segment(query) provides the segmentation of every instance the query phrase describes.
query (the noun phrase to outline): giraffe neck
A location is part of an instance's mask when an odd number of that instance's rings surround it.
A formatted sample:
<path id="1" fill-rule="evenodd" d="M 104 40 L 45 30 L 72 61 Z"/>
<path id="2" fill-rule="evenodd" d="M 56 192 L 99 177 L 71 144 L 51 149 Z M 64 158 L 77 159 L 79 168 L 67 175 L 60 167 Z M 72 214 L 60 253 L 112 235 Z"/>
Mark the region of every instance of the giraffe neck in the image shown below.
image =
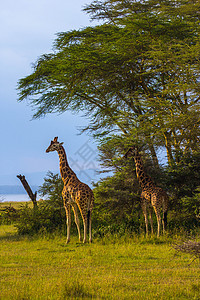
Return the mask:
<path id="1" fill-rule="evenodd" d="M 149 176 L 145 173 L 143 164 L 142 159 L 138 151 L 137 151 L 134 156 L 134 158 L 136 169 L 136 174 L 140 185 L 142 189 L 155 186 L 154 185 L 154 183 L 150 176 Z"/>
<path id="2" fill-rule="evenodd" d="M 58 152 L 60 165 L 60 169 L 61 177 L 65 185 L 69 184 L 69 181 L 73 186 L 74 181 L 76 181 L 78 180 L 75 173 L 72 170 L 69 166 L 67 159 L 66 153 L 64 148 L 65 147 L 61 146 L 60 147 L 57 152 Z"/>

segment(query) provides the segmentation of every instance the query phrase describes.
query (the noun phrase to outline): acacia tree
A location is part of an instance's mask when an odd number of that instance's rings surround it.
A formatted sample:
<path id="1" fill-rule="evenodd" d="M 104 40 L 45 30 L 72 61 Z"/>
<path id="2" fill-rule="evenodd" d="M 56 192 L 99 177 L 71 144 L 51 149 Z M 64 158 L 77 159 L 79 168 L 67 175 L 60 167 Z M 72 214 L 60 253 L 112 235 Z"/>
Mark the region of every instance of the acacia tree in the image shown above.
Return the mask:
<path id="1" fill-rule="evenodd" d="M 19 100 L 29 99 L 31 104 L 37 109 L 33 118 L 38 118 L 52 112 L 63 112 L 67 110 L 83 111 L 90 120 L 89 125 L 84 129 L 89 131 L 96 137 L 102 137 L 109 136 L 113 131 L 122 136 L 124 140 L 131 141 L 131 138 L 147 144 L 155 164 L 158 164 L 156 153 L 156 148 L 165 146 L 169 164 L 178 161 L 178 155 L 173 156 L 173 150 L 177 154 L 181 154 L 185 151 L 194 151 L 199 148 L 200 129 L 199 124 L 199 56 L 200 52 L 199 35 L 200 4 L 198 0 L 188 1 L 178 0 L 174 1 L 162 0 L 149 0 L 145 1 L 129 0 L 103 0 L 93 2 L 85 7 L 85 11 L 90 14 L 92 19 L 102 19 L 104 24 L 70 32 L 59 33 L 54 45 L 54 53 L 41 56 L 35 64 L 33 73 L 19 81 Z"/>

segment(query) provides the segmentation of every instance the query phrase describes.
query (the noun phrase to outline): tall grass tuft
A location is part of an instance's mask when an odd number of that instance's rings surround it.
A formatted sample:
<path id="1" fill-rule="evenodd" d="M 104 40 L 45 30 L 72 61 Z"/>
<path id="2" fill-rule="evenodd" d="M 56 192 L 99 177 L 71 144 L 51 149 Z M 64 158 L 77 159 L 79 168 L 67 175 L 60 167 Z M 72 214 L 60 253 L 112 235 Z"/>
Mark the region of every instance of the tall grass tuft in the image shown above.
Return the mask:
<path id="1" fill-rule="evenodd" d="M 87 289 L 84 284 L 78 281 L 76 281 L 74 282 L 66 283 L 64 287 L 63 298 L 64 299 L 82 299 L 86 298 L 87 299 L 94 298 L 94 297 Z"/>

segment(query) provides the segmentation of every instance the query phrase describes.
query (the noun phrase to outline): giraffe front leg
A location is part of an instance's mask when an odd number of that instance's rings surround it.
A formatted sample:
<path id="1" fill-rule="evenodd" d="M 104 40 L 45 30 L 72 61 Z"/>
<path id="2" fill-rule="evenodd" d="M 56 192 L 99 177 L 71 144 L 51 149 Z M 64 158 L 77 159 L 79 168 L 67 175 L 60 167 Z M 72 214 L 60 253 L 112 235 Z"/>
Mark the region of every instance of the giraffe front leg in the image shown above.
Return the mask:
<path id="1" fill-rule="evenodd" d="M 66 217 L 67 231 L 67 238 L 66 243 L 69 243 L 70 241 L 70 236 L 71 220 L 71 214 L 70 205 L 65 202 L 64 202 L 65 204 L 64 205 L 66 213 Z"/>
<path id="2" fill-rule="evenodd" d="M 79 238 L 80 243 L 82 240 L 82 238 L 80 228 L 80 221 L 78 215 L 78 208 L 76 204 L 73 204 L 72 207 L 74 212 L 75 222 L 77 227 Z"/>

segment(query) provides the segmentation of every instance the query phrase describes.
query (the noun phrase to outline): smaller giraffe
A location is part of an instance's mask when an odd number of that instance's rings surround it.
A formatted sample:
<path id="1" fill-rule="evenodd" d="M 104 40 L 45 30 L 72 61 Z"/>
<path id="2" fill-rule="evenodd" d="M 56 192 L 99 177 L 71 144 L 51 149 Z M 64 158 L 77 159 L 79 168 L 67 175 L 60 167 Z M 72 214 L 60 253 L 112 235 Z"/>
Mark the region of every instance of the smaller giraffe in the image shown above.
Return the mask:
<path id="1" fill-rule="evenodd" d="M 85 243 L 87 240 L 87 227 L 89 227 L 89 242 L 92 242 L 91 223 L 91 215 L 93 207 L 94 200 L 94 196 L 92 191 L 88 185 L 81 182 L 73 171 L 69 166 L 67 160 L 66 153 L 62 143 L 58 142 L 58 137 L 55 137 L 53 141 L 51 141 L 50 146 L 46 150 L 46 152 L 57 151 L 59 156 L 60 168 L 61 177 L 64 183 L 64 187 L 62 193 L 67 220 L 67 244 L 70 240 L 71 215 L 71 206 L 74 212 L 75 220 L 79 236 L 79 240 L 82 240 L 80 229 L 80 223 L 78 215 L 78 208 L 83 219 L 84 231 L 84 237 L 83 242 Z"/>
<path id="2" fill-rule="evenodd" d="M 146 229 L 146 233 L 148 236 L 148 223 L 147 210 L 150 210 L 150 216 L 151 230 L 153 233 L 152 210 L 152 206 L 154 210 L 156 215 L 158 227 L 158 233 L 157 231 L 158 238 L 160 234 L 161 220 L 161 210 L 163 210 L 163 217 L 162 221 L 163 225 L 163 232 L 165 231 L 167 224 L 167 218 L 168 200 L 168 196 L 165 191 L 161 188 L 156 186 L 150 176 L 149 176 L 145 173 L 143 164 L 141 156 L 138 151 L 138 149 L 134 146 L 129 149 L 125 155 L 125 158 L 132 156 L 134 159 L 135 164 L 136 168 L 136 173 L 140 186 L 142 190 L 141 197 L 141 203 L 144 216 L 145 220 Z"/>

